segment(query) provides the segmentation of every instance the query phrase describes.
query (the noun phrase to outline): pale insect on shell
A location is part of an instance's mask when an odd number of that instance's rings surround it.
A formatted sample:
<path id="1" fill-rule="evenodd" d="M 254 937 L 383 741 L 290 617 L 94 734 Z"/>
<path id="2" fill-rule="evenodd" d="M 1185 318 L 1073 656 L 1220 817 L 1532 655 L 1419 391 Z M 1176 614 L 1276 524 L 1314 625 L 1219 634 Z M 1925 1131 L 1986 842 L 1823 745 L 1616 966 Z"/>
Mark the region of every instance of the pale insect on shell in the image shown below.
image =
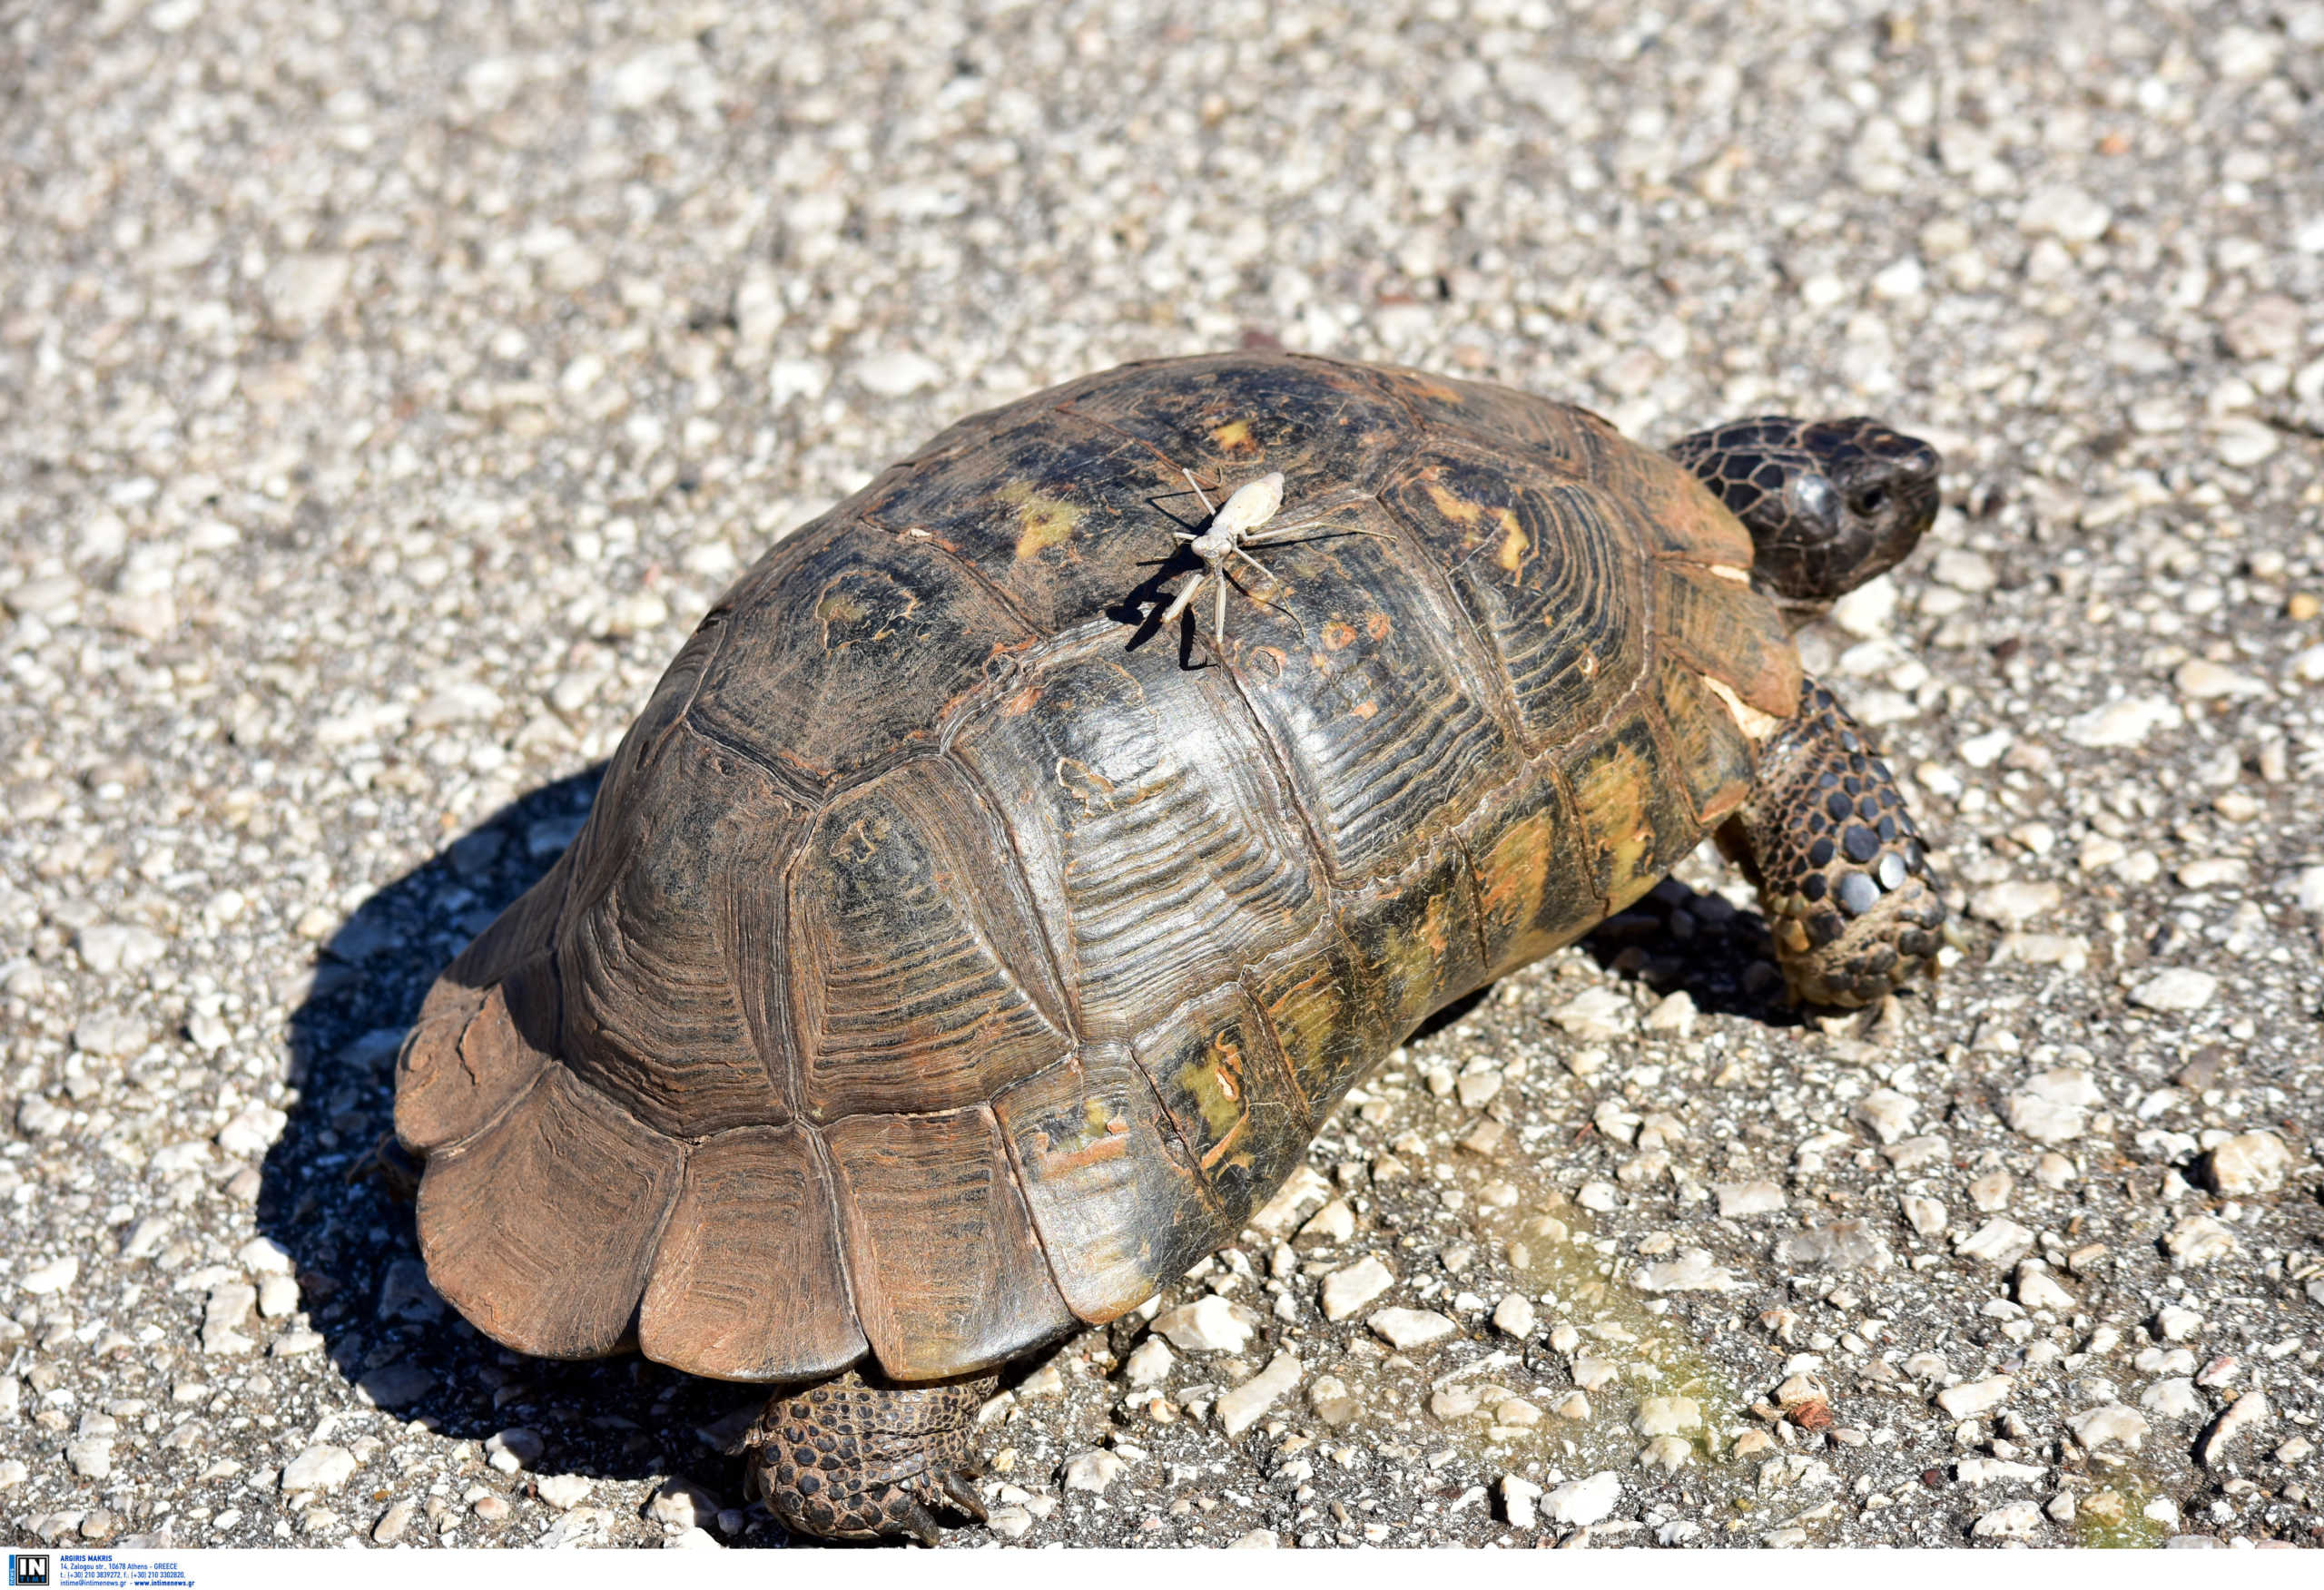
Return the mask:
<path id="1" fill-rule="evenodd" d="M 1212 529 L 1226 529 L 1238 536 L 1268 522 L 1280 508 L 1284 493 L 1284 475 L 1279 471 L 1270 473 L 1241 486 L 1226 500 L 1214 518 Z"/>

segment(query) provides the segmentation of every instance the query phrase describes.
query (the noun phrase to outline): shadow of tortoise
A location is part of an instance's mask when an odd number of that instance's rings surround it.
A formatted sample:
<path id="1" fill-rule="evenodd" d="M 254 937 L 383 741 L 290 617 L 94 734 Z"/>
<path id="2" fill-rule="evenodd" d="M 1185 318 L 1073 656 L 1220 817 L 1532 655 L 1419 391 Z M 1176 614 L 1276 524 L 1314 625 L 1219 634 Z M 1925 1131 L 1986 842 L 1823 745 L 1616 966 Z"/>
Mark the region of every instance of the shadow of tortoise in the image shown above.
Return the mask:
<path id="1" fill-rule="evenodd" d="M 364 1400 L 454 1438 L 483 1443 L 508 1429 L 530 1431 L 541 1443 L 528 1471 L 621 1480 L 684 1477 L 731 1503 L 741 1496 L 741 1461 L 724 1451 L 763 1401 L 764 1392 L 688 1376 L 634 1355 L 577 1363 L 539 1359 L 502 1349 L 461 1320 L 428 1284 L 418 1245 L 408 1164 L 391 1144 L 396 1051 L 439 969 L 481 928 L 548 869 L 586 817 L 603 764 L 527 793 L 365 900 L 326 942 L 309 993 L 290 1016 L 291 1076 L 299 1100 L 262 1167 L 257 1223 L 295 1262 L 310 1320 L 330 1359 Z M 780 1528 L 756 1508 L 747 1515 L 746 1535 L 779 1542 Z"/>

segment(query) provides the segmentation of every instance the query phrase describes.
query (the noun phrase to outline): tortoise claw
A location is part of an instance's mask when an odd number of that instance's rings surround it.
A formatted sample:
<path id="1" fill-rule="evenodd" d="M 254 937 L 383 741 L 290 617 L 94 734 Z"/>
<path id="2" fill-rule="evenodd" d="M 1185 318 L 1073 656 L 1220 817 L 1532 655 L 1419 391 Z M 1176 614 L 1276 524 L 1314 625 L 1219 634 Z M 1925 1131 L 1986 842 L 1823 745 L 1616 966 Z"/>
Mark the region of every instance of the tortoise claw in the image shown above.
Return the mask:
<path id="1" fill-rule="evenodd" d="M 988 1511 L 969 1477 L 962 1470 L 945 1470 L 936 1477 L 936 1486 L 951 1505 L 978 1523 L 988 1522 Z"/>

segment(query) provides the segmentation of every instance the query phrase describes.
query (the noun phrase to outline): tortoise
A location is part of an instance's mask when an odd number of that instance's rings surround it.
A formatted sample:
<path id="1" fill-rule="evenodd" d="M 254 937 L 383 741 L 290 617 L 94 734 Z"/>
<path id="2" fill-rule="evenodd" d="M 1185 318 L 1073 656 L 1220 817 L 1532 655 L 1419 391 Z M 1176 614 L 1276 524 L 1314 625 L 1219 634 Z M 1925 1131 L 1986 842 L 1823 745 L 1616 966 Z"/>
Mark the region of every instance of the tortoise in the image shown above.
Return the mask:
<path id="1" fill-rule="evenodd" d="M 1813 1004 L 1857 1006 L 1933 968 L 1944 905 L 1891 773 L 1830 693 L 1802 674 L 1792 628 L 1909 551 L 1935 512 L 1936 453 L 1870 420 L 1755 419 L 1690 437 L 1660 456 L 1581 407 L 1402 369 L 1260 351 L 1126 365 L 965 420 L 771 550 L 717 601 L 656 685 L 568 850 L 437 980 L 399 1057 L 396 1133 L 424 1165 L 417 1226 L 433 1282 L 478 1329 L 518 1351 L 567 1359 L 631 1349 L 691 1374 L 778 1387 L 749 1437 L 751 1483 L 791 1530 L 826 1537 L 936 1536 L 939 1512 L 979 1514 L 969 1431 L 1001 1366 L 1133 1309 L 1245 1227 L 1350 1086 L 1433 1012 L 1621 911 L 1712 832 L 1757 881 L 1790 990 Z M 1219 563 L 1244 593 L 1231 624 L 1158 622 L 1216 494 L 1276 476 L 1236 524 L 1276 515 L 1263 565 Z"/>

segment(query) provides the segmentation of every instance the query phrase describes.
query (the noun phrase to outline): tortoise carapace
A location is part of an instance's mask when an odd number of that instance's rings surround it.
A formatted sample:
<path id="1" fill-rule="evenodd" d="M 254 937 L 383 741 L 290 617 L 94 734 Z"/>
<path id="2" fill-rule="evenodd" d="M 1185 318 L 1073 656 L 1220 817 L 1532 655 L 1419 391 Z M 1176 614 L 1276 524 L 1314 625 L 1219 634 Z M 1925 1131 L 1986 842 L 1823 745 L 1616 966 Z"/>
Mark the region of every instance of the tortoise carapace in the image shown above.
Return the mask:
<path id="1" fill-rule="evenodd" d="M 1877 426 L 1758 420 L 1681 444 L 1684 468 L 1577 407 L 1483 386 L 1315 358 L 1258 353 L 1141 363 L 1086 378 L 962 422 L 776 546 L 721 597 L 653 692 L 570 849 L 438 980 L 399 1058 L 396 1129 L 425 1165 L 418 1227 L 433 1281 L 479 1330 L 525 1353 L 577 1359 L 627 1348 L 694 1374 L 783 1387 L 754 1431 L 756 1480 L 787 1526 L 827 1537 L 932 1533 L 934 1509 L 970 1508 L 969 1422 L 997 1367 L 1136 1306 L 1244 1228 L 1349 1086 L 1433 1011 L 1620 911 L 1715 829 L 1755 873 L 1793 989 L 1812 1001 L 1859 1006 L 1931 967 L 1943 907 L 1890 775 L 1829 693 L 1803 676 L 1787 623 L 1900 557 L 1935 512 L 1935 455 Z M 1285 515 L 1331 530 L 1268 545 L 1263 592 L 1219 627 L 1155 633 L 1203 520 L 1187 473 L 1226 493 L 1279 472 Z"/>

